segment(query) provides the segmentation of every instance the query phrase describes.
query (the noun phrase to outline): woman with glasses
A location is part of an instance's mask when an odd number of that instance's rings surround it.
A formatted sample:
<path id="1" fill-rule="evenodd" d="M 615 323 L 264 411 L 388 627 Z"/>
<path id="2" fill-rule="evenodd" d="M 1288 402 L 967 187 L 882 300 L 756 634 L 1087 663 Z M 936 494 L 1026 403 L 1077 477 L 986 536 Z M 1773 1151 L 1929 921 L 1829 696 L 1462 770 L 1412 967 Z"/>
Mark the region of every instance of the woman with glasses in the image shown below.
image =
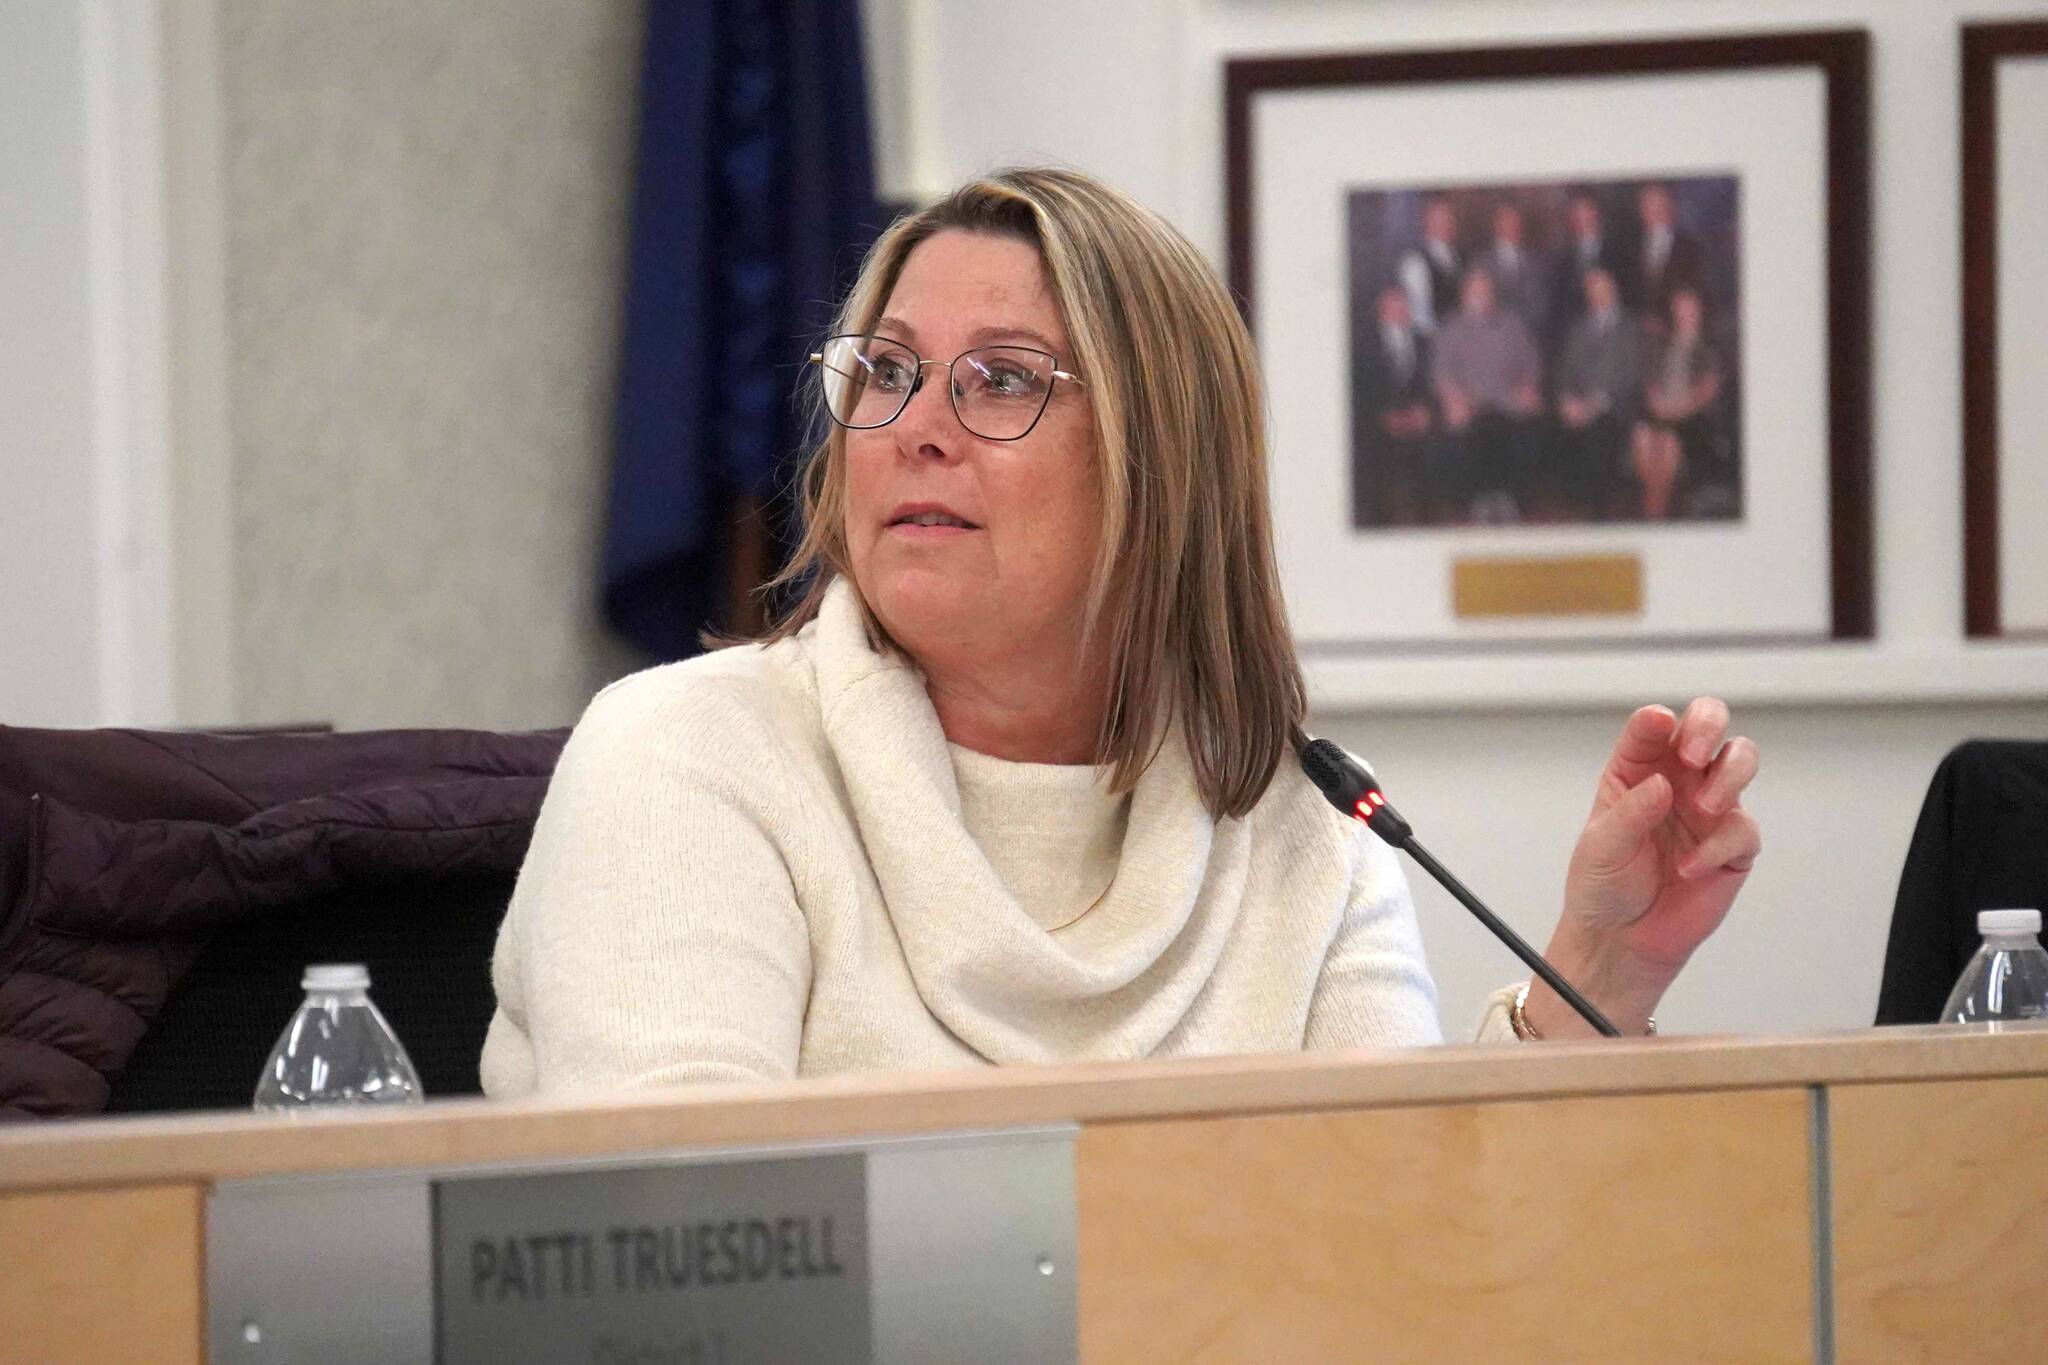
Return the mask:
<path id="1" fill-rule="evenodd" d="M 1389 849 L 1329 808 L 1295 761 L 1307 704 L 1279 590 L 1269 525 L 1260 378 L 1249 337 L 1214 271 L 1174 229 L 1123 195 L 1074 171 L 1018 170 L 973 182 L 893 226 L 876 245 L 811 370 L 829 424 L 804 477 L 805 538 L 783 578 L 795 605 L 762 640 L 636 675 L 599 694 L 563 754 L 496 950 L 497 1010 L 483 1058 L 485 1088 L 496 1096 L 572 1087 L 967 1065 L 1437 1042 L 1440 1033 L 1409 892 Z M 1738 802 L 1757 765 L 1750 741 L 1726 738 L 1727 709 L 1703 699 L 1681 716 L 1647 707 L 1624 727 L 1573 858 L 1550 956 L 1626 1032 L 1644 1032 L 1663 989 L 1725 913 L 1759 848 L 1755 824 Z M 1480 1036 L 1578 1036 L 1585 1027 L 1541 985 L 1497 993 Z"/>

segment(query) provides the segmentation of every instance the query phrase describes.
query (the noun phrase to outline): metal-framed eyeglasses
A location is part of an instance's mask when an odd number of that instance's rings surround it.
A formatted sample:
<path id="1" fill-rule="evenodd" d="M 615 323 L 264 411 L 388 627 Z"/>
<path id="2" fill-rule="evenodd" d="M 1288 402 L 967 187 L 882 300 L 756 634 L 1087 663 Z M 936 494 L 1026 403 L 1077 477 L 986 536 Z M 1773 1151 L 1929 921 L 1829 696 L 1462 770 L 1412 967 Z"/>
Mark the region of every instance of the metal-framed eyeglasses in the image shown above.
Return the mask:
<path id="1" fill-rule="evenodd" d="M 1016 441 L 1029 434 L 1044 414 L 1058 380 L 1081 385 L 1079 376 L 1059 369 L 1054 355 L 1023 345 L 989 345 L 966 350 L 950 361 L 926 360 L 905 344 L 874 335 L 842 335 L 829 338 L 808 359 L 821 368 L 826 410 L 832 421 L 847 429 L 864 430 L 886 426 L 900 416 L 922 385 L 927 366 L 946 368 L 952 407 L 965 430 L 988 441 Z"/>

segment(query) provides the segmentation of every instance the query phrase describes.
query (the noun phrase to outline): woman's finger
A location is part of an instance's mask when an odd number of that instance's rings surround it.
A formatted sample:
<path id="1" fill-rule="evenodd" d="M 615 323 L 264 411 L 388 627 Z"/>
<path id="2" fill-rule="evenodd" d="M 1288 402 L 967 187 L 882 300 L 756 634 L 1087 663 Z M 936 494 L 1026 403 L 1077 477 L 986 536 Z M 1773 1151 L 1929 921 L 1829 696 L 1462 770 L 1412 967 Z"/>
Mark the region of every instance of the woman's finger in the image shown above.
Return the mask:
<path id="1" fill-rule="evenodd" d="M 1706 815 L 1717 815 L 1735 806 L 1759 770 L 1760 754 L 1754 742 L 1746 737 L 1737 736 L 1726 743 L 1705 774 L 1703 783 L 1694 797 L 1695 806 Z"/>
<path id="2" fill-rule="evenodd" d="M 1718 698 L 1703 697 L 1694 700 L 1687 708 L 1679 723 L 1671 744 L 1683 764 L 1694 769 L 1705 769 L 1719 750 L 1730 720 L 1728 706 Z"/>
<path id="3" fill-rule="evenodd" d="M 1641 707 L 1628 718 L 1610 756 L 1603 775 L 1603 787 L 1613 786 L 1607 794 L 1617 798 L 1623 793 L 1637 787 L 1658 768 L 1671 752 L 1672 737 L 1679 723 L 1675 713 L 1660 704 Z"/>
<path id="4" fill-rule="evenodd" d="M 1676 870 L 1681 877 L 1692 879 L 1718 872 L 1748 872 L 1761 852 L 1761 832 L 1756 820 L 1745 810 L 1738 808 L 1729 813 L 1694 849 L 1680 860 Z"/>
<path id="5" fill-rule="evenodd" d="M 1625 866 L 1670 811 L 1674 793 L 1670 783 L 1662 774 L 1653 774 L 1588 821 L 1578 848 L 1592 869 L 1605 870 Z"/>

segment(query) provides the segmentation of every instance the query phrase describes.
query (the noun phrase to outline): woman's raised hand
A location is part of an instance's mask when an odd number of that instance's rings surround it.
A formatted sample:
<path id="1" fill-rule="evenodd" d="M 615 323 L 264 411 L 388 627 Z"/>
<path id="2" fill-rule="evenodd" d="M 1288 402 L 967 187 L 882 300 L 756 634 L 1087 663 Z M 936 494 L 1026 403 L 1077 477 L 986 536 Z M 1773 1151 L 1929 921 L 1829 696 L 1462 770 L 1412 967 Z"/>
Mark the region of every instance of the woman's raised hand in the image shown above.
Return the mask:
<path id="1" fill-rule="evenodd" d="M 1661 706 L 1644 707 L 1629 718 L 1599 779 L 1591 813 L 1574 849 L 1566 879 L 1563 914 L 1546 956 L 1626 1034 L 1642 1033 L 1661 996 L 1697 947 L 1721 924 L 1761 849 L 1761 831 L 1740 800 L 1759 767 L 1758 747 L 1746 737 L 1728 738 L 1729 708 L 1716 698 L 1700 698 L 1680 716 Z M 1539 981 L 1532 986 L 1524 1012 L 1544 1037 L 1591 1035 L 1591 1029 Z"/>

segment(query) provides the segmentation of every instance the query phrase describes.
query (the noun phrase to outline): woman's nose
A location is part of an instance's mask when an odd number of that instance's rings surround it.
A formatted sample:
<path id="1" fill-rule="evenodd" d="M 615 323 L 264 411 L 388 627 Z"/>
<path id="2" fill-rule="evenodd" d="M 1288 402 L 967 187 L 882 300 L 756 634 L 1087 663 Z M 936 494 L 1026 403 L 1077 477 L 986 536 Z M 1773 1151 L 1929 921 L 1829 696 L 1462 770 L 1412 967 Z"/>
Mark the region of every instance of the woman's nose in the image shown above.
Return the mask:
<path id="1" fill-rule="evenodd" d="M 952 448 L 964 434 L 948 392 L 951 381 L 949 367 L 929 361 L 922 369 L 904 409 L 895 420 L 902 442 L 907 448 L 921 450 L 930 449 L 941 455 L 954 453 Z"/>

